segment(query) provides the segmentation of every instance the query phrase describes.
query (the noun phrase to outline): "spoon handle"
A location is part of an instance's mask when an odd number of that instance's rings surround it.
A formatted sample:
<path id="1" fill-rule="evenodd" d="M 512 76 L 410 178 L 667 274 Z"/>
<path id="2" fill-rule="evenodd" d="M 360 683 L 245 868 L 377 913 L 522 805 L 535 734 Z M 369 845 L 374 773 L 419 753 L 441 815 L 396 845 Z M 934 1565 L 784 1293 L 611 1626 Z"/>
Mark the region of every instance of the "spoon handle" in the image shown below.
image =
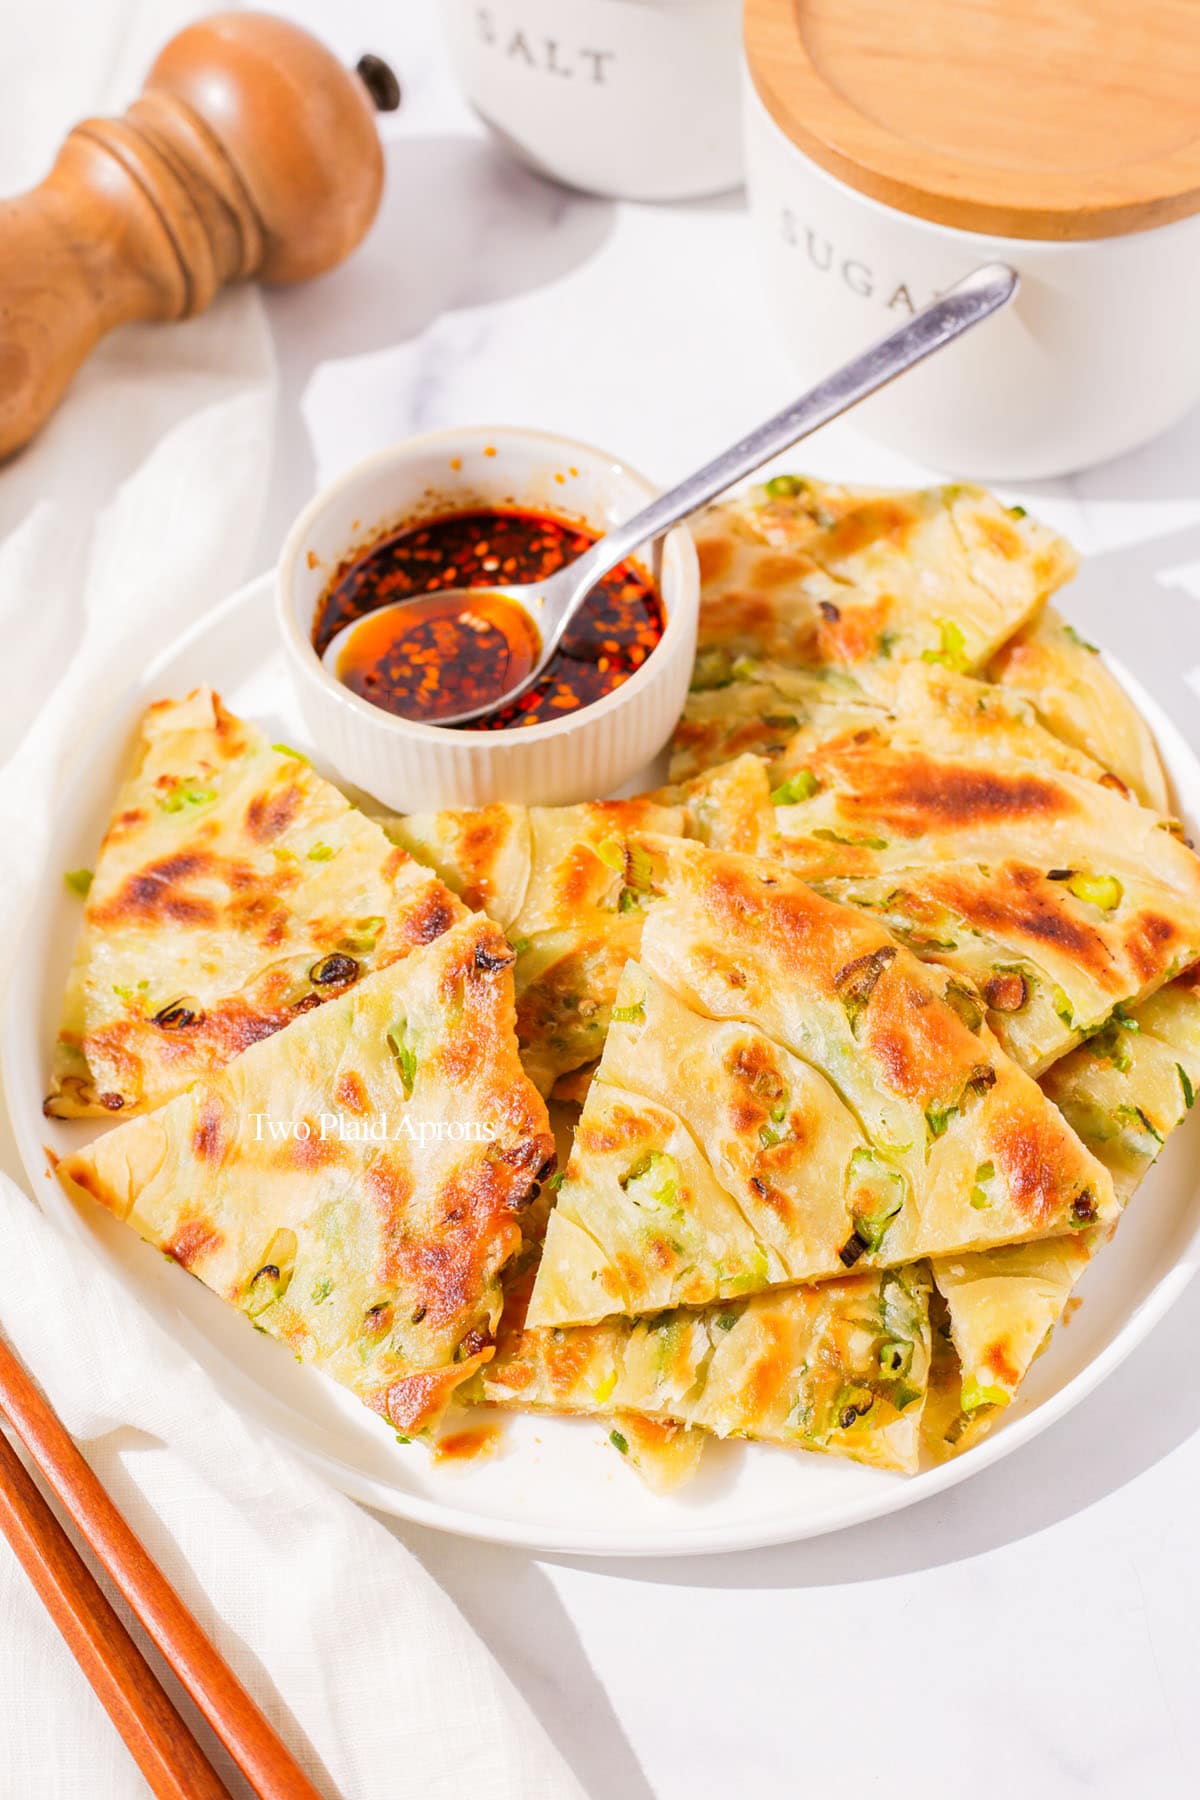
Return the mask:
<path id="1" fill-rule="evenodd" d="M 1016 271 L 1001 263 L 982 265 L 892 333 L 873 345 L 679 484 L 666 491 L 628 520 L 618 524 L 570 566 L 579 600 L 602 577 L 640 547 L 653 540 L 772 458 L 835 418 L 994 313 L 1011 299 L 1019 285 Z"/>

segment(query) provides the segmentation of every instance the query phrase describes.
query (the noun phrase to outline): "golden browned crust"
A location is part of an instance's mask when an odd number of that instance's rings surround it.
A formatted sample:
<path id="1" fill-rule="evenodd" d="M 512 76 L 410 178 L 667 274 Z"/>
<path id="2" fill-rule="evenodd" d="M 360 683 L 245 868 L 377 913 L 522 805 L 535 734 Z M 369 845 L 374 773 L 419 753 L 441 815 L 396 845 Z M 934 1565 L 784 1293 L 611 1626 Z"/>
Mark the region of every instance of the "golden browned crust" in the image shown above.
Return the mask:
<path id="1" fill-rule="evenodd" d="M 343 1383 L 403 1433 L 426 1429 L 454 1388 L 489 1357 L 501 1305 L 500 1275 L 522 1245 L 521 1214 L 553 1167 L 554 1145 L 543 1103 L 520 1070 L 515 1039 L 511 949 L 491 921 L 474 916 L 307 1015 L 153 1113 L 123 1124 L 58 1165 L 63 1186 L 106 1207 L 295 1352 Z M 339 1114 L 346 1090 L 355 1098 L 352 1117 Z"/>
<path id="2" fill-rule="evenodd" d="M 297 755 L 272 748 L 255 729 L 230 715 L 213 692 L 200 688 L 184 700 L 152 705 L 143 721 L 133 769 L 122 789 L 96 864 L 68 989 L 46 1111 L 57 1116 L 145 1112 L 377 969 L 432 941 L 464 915 L 461 903 Z"/>

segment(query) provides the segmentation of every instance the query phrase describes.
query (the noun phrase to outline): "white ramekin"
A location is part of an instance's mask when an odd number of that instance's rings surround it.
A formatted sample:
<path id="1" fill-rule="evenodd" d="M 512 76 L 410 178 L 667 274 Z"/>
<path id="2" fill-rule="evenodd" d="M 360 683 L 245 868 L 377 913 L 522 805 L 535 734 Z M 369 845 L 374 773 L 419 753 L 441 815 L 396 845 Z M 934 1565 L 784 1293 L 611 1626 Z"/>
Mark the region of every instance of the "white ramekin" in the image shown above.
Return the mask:
<path id="1" fill-rule="evenodd" d="M 1200 400 L 1200 330 L 1197 326 L 1196 277 L 1200 261 L 1200 215 L 1122 236 L 1063 242 L 990 236 L 947 227 L 890 207 L 852 189 L 818 166 L 776 124 L 747 76 L 743 107 L 749 200 L 772 307 L 803 378 L 816 380 L 981 263 L 1000 260 L 1018 269 L 1022 285 L 1014 304 L 858 409 L 853 418 L 864 430 L 926 464 L 984 479 L 1030 479 L 1064 474 L 1124 452 L 1172 425 Z"/>
<path id="2" fill-rule="evenodd" d="M 600 450 L 554 435 L 517 428 L 460 428 L 409 440 L 360 462 L 318 495 L 302 512 L 285 541 L 276 576 L 277 619 L 302 714 L 316 746 L 345 780 L 399 812 L 492 803 L 561 804 L 609 795 L 654 758 L 668 737 L 684 704 L 694 658 L 699 589 L 696 553 L 689 532 L 679 526 L 645 559 L 656 580 L 666 617 L 664 635 L 641 669 L 617 690 L 577 713 L 538 725 L 495 731 L 457 730 L 401 719 L 350 692 L 324 668 L 311 643 L 315 610 L 328 581 L 348 556 L 405 523 L 451 511 L 501 504 L 529 505 L 602 531 L 644 506 L 658 490 L 647 479 Z"/>
<path id="3" fill-rule="evenodd" d="M 725 191 L 741 183 L 738 77 L 741 0 L 494 0 L 442 0 L 451 56 L 460 83 L 481 118 L 527 163 L 569 185 L 603 195 L 649 201 L 681 199 Z"/>

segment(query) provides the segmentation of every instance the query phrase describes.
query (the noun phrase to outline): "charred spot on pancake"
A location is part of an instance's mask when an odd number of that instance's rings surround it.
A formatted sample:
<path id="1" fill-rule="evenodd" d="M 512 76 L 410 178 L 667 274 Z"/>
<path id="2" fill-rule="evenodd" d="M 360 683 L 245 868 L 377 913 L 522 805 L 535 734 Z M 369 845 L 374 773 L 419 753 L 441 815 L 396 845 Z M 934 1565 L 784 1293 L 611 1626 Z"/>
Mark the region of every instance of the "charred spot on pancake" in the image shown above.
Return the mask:
<path id="1" fill-rule="evenodd" d="M 365 1084 L 360 1076 L 353 1071 L 347 1070 L 340 1074 L 334 1086 L 333 1093 L 335 1100 L 349 1111 L 359 1115 L 365 1114 L 369 1109 L 369 1097 Z"/>
<path id="2" fill-rule="evenodd" d="M 907 836 L 920 836 L 932 826 L 952 828 L 1029 818 L 1062 817 L 1075 810 L 1075 803 L 1066 789 L 1047 776 L 1031 770 L 1008 772 L 983 764 L 941 761 L 918 750 L 865 753 L 860 768 L 853 754 L 848 755 L 838 772 L 845 789 L 839 797 L 844 814 L 859 816 Z"/>
<path id="3" fill-rule="evenodd" d="M 377 1410 L 382 1412 L 396 1429 L 404 1433 L 416 1433 L 434 1421 L 440 1411 L 444 1395 L 455 1386 L 460 1377 L 460 1371 L 427 1370 L 403 1378 L 391 1384 L 382 1395 L 369 1402 Z"/>
<path id="4" fill-rule="evenodd" d="M 854 959 L 842 967 L 834 976 L 834 988 L 842 1002 L 852 1031 L 856 1028 L 880 977 L 897 953 L 895 945 L 885 945 Z"/>
<path id="5" fill-rule="evenodd" d="M 476 944 L 474 952 L 474 966 L 477 971 L 488 974 L 510 967 L 516 960 L 515 954 L 506 940 L 497 940 L 481 941 Z"/>
<path id="6" fill-rule="evenodd" d="M 152 1023 L 160 1029 L 167 1031 L 183 1031 L 202 1022 L 204 1014 L 198 1005 L 193 1006 L 184 1000 L 179 1000 L 164 1007 L 153 1016 Z"/>
<path id="7" fill-rule="evenodd" d="M 332 988 L 344 988 L 354 984 L 361 972 L 360 964 L 356 959 L 342 952 L 336 952 L 313 964 L 309 971 L 309 977 L 316 986 Z"/>
<path id="8" fill-rule="evenodd" d="M 855 1229 L 839 1251 L 839 1259 L 846 1268 L 852 1267 L 866 1252 L 869 1246 Z"/>
<path id="9" fill-rule="evenodd" d="M 1030 991 L 1028 978 L 1019 969 L 997 970 L 984 986 L 984 997 L 990 1009 L 1004 1013 L 1014 1013 L 1023 1009 L 1028 1002 Z"/>
<path id="10" fill-rule="evenodd" d="M 310 1119 L 299 1122 L 308 1128 L 304 1131 L 297 1130 L 287 1142 L 283 1152 L 283 1160 L 287 1166 L 302 1170 L 317 1170 L 335 1165 L 346 1158 L 346 1152 L 337 1138 L 323 1133 Z"/>
<path id="11" fill-rule="evenodd" d="M 213 1224 L 197 1217 L 181 1222 L 168 1242 L 163 1246 L 166 1254 L 182 1266 L 189 1269 L 197 1262 L 219 1248 L 224 1241 L 222 1235 Z"/>
<path id="12" fill-rule="evenodd" d="M 421 946 L 431 943 L 448 931 L 455 921 L 456 914 L 452 896 L 439 882 L 433 886 L 408 910 L 403 919 L 404 934 L 411 944 Z"/>
<path id="13" fill-rule="evenodd" d="M 191 1136 L 192 1149 L 197 1160 L 211 1162 L 219 1161 L 224 1151 L 221 1104 L 215 1096 L 210 1094 L 204 1097 L 200 1105 L 197 1121 Z"/>
<path id="14" fill-rule="evenodd" d="M 456 1347 L 454 1354 L 455 1360 L 459 1362 L 477 1357 L 494 1343 L 493 1335 L 481 1326 L 476 1326 L 467 1332 Z"/>
<path id="15" fill-rule="evenodd" d="M 928 887 L 972 928 L 1007 941 L 1012 935 L 1062 950 L 1101 981 L 1111 976 L 1113 958 L 1103 932 L 1090 922 L 1077 916 L 1072 901 L 1062 899 L 1059 887 L 1049 887 L 1038 871 L 1022 864 L 1010 863 L 989 878 L 962 878 L 952 873 L 932 876 Z M 1024 996 L 1015 1007 L 996 1004 L 996 1010 L 1019 1010 L 1028 998 L 1028 983 Z M 1015 997 L 1015 986 L 1002 989 L 1010 999 Z M 996 979 L 1008 976 L 1009 971 L 997 971 Z"/>
<path id="16" fill-rule="evenodd" d="M 303 799 L 302 788 L 293 779 L 286 787 L 254 796 L 247 806 L 244 823 L 248 836 L 257 842 L 264 844 L 272 842 L 284 833 L 295 819 Z"/>
<path id="17" fill-rule="evenodd" d="M 1136 971 L 1143 980 L 1149 980 L 1161 973 L 1167 960 L 1166 953 L 1177 937 L 1176 927 L 1169 919 L 1149 911 L 1138 912 L 1128 926 L 1125 935 L 1125 946 Z"/>
<path id="18" fill-rule="evenodd" d="M 112 1111 L 121 1110 L 125 1103 L 124 1097 L 118 1093 L 108 1091 L 98 1094 L 99 1103 L 107 1110 Z"/>
<path id="19" fill-rule="evenodd" d="M 90 918 L 93 925 L 127 924 L 135 921 L 153 924 L 167 922 L 183 925 L 217 924 L 219 911 L 211 900 L 182 891 L 190 879 L 212 873 L 217 863 L 209 852 L 184 852 L 153 862 L 129 877 L 109 900 L 91 909 Z"/>
<path id="20" fill-rule="evenodd" d="M 1099 1216 L 1098 1208 L 1094 1197 L 1089 1189 L 1085 1189 L 1072 1200 L 1068 1215 L 1070 1224 L 1075 1228 L 1083 1228 L 1095 1224 Z"/>

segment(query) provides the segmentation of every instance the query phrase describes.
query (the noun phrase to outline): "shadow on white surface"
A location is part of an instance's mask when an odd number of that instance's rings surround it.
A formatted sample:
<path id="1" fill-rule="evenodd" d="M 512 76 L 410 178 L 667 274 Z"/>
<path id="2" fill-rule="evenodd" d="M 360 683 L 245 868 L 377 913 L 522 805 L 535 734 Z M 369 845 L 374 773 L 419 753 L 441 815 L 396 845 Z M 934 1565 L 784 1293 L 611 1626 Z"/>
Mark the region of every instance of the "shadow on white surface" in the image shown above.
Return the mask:
<path id="1" fill-rule="evenodd" d="M 587 1654 L 576 1627 L 548 1575 L 530 1554 L 480 1542 L 473 1543 L 380 1515 L 380 1523 L 395 1533 L 448 1595 L 496 1657 L 587 1792 L 598 1799 L 619 1796 L 621 1800 L 657 1800 L 610 1699 Z M 621 1575 L 626 1565 L 605 1558 L 604 1573 Z"/>
<path id="2" fill-rule="evenodd" d="M 260 544 L 262 565 L 272 564 L 294 513 L 322 479 L 302 411 L 309 381 L 320 365 L 364 357 L 415 340 L 448 315 L 484 309 L 559 280 L 598 251 L 612 228 L 613 204 L 567 192 L 510 159 L 482 136 L 398 137 L 385 144 L 386 182 L 380 213 L 364 245 L 349 262 L 320 280 L 273 294 L 270 315 L 280 375 L 275 464 Z M 362 442 L 355 444 L 351 428 L 338 435 L 341 464 L 424 428 L 419 383 L 397 382 L 392 404 L 377 403 L 360 423 Z"/>

